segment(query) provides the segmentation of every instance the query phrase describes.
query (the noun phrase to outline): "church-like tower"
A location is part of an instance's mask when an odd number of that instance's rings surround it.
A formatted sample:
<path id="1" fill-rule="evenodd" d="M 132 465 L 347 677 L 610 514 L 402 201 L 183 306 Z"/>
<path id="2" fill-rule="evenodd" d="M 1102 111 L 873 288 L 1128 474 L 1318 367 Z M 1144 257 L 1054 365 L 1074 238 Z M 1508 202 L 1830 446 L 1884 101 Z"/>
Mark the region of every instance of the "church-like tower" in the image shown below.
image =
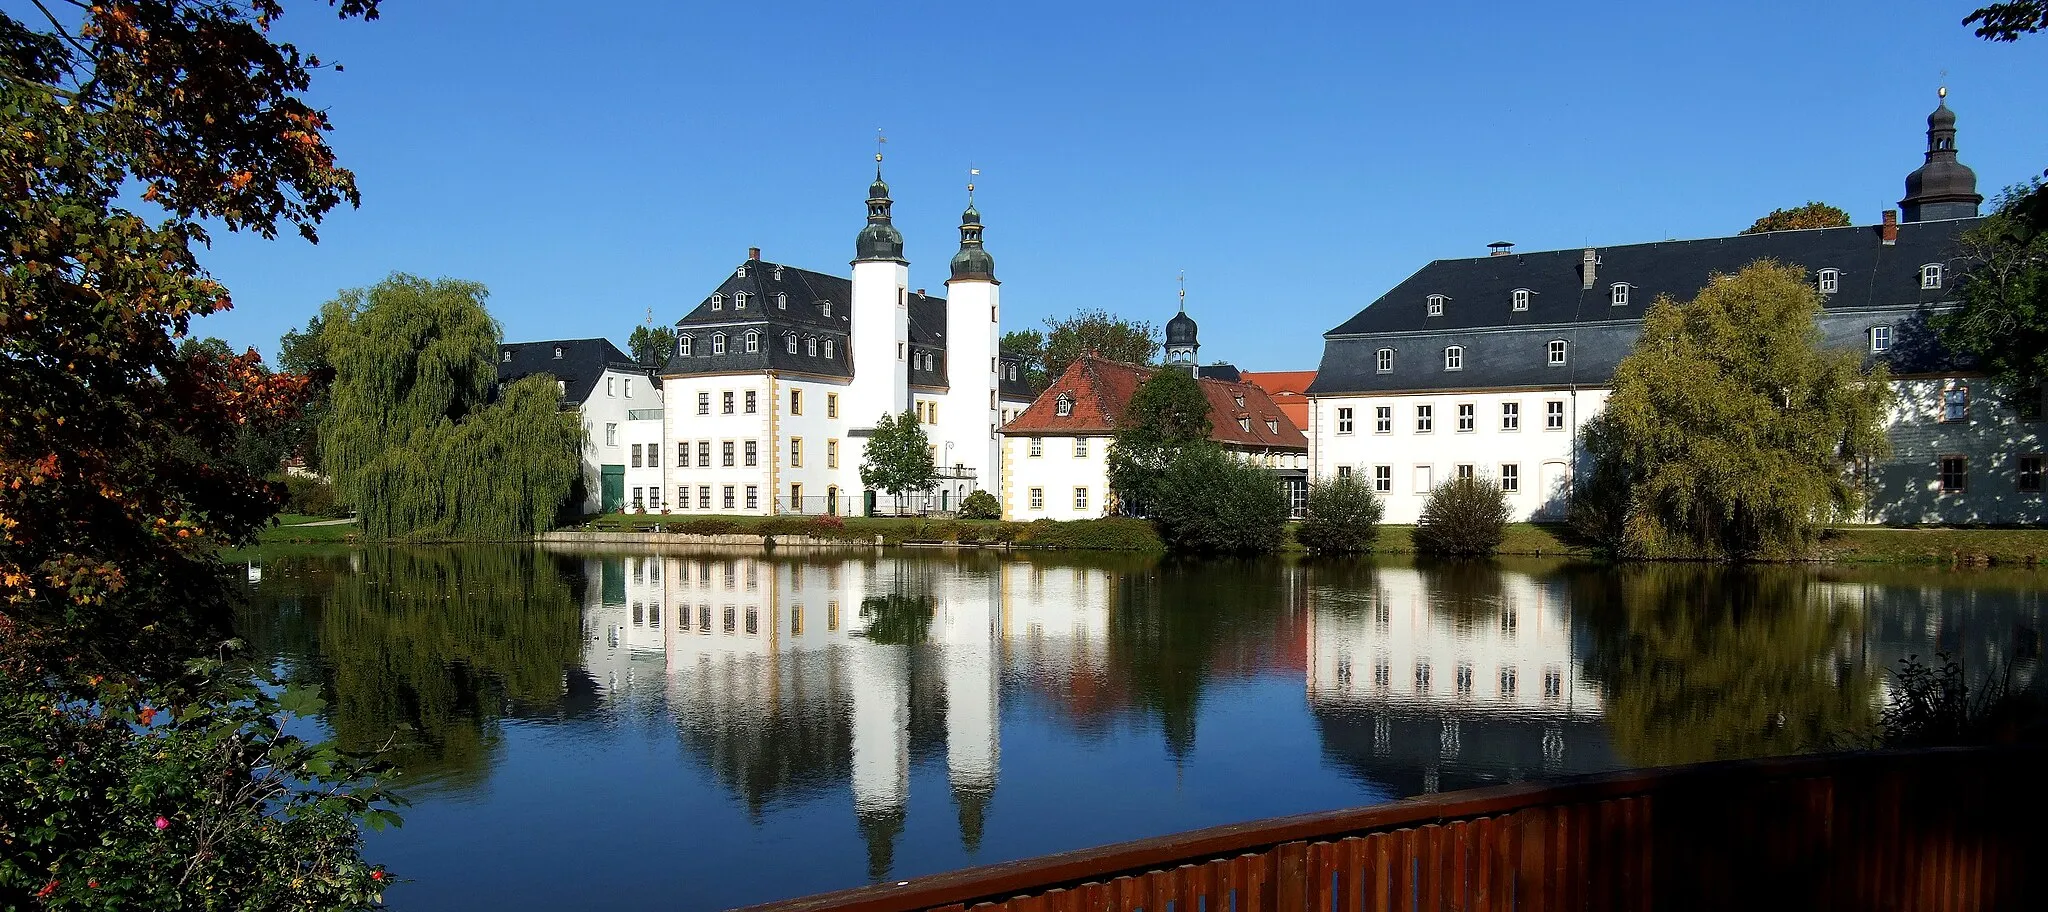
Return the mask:
<path id="1" fill-rule="evenodd" d="M 1165 361 L 1168 365 L 1185 366 L 1192 375 L 1199 376 L 1199 363 L 1197 359 L 1199 347 L 1197 339 L 1198 329 L 1196 322 L 1185 313 L 1185 288 L 1180 291 L 1180 311 L 1167 322 L 1165 329 Z"/>
<path id="2" fill-rule="evenodd" d="M 867 202 L 867 223 L 857 237 L 851 282 L 851 365 L 853 376 L 848 388 L 845 418 L 856 428 L 871 427 L 884 413 L 900 414 L 909 408 L 908 383 L 909 372 L 908 261 L 903 257 L 904 239 L 892 223 L 890 190 L 883 178 L 878 153 L 876 174 Z M 859 453 L 841 464 L 859 465 Z"/>
<path id="3" fill-rule="evenodd" d="M 1956 115 L 1945 105 L 1946 87 L 1939 90 L 1940 104 L 1928 117 L 1928 142 L 1924 164 L 1906 177 L 1906 197 L 1900 201 L 1904 222 L 1915 222 L 1976 217 L 1983 198 L 1976 190 L 1976 177 L 1972 169 L 1959 162 L 1956 144 Z"/>
<path id="4" fill-rule="evenodd" d="M 939 427 L 941 437 L 952 444 L 950 463 L 959 463 L 975 472 L 975 487 L 995 493 L 999 491 L 997 430 L 999 409 L 1000 283 L 995 277 L 993 259 L 983 247 L 981 217 L 973 201 L 973 184 L 968 185 L 968 205 L 962 215 L 960 251 L 951 259 L 947 290 L 946 366 L 948 389 Z"/>

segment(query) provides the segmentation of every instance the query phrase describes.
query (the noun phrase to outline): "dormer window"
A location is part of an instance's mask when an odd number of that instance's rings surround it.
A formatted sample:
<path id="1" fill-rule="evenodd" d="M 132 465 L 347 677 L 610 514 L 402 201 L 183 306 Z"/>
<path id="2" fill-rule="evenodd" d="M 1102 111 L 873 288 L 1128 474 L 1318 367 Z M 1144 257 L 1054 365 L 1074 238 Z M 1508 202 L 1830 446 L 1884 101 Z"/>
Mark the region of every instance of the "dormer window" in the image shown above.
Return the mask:
<path id="1" fill-rule="evenodd" d="M 1242 431 L 1246 432 L 1250 432 L 1250 421 L 1249 417 L 1239 417 L 1238 422 Z"/>
<path id="2" fill-rule="evenodd" d="M 1376 353 L 1376 372 L 1381 373 L 1392 373 L 1394 366 L 1394 350 L 1390 348 L 1381 348 Z"/>
<path id="3" fill-rule="evenodd" d="M 797 335 L 792 332 L 785 335 L 785 344 L 786 352 L 793 355 L 797 353 Z"/>
<path id="4" fill-rule="evenodd" d="M 1938 289 L 1942 287 L 1943 271 L 1942 265 L 1937 263 L 1922 265 L 1920 272 L 1922 289 Z"/>
<path id="5" fill-rule="evenodd" d="M 750 330 L 744 334 L 744 349 L 746 353 L 757 353 L 759 350 L 759 333 Z"/>
<path id="6" fill-rule="evenodd" d="M 562 346 L 554 346 L 552 350 L 552 357 L 556 360 L 561 360 L 564 356 L 564 350 Z"/>
<path id="7" fill-rule="evenodd" d="M 512 351 L 509 349 L 504 349 L 501 354 L 501 363 L 509 363 L 512 359 Z"/>
<path id="8" fill-rule="evenodd" d="M 1241 395 L 1235 395 L 1233 398 L 1235 406 L 1242 409 L 1245 405 L 1245 398 Z"/>
<path id="9" fill-rule="evenodd" d="M 779 282 L 783 276 L 783 267 L 779 265 L 772 268 L 772 279 Z"/>
<path id="10" fill-rule="evenodd" d="M 1462 370 L 1462 358 L 1463 350 L 1461 346 L 1449 346 L 1444 351 L 1444 369 L 1448 371 Z"/>
<path id="11" fill-rule="evenodd" d="M 1611 288 L 1611 306 L 1625 306 L 1629 304 L 1631 286 L 1626 283 L 1616 283 Z"/>
<path id="12" fill-rule="evenodd" d="M 1511 294 L 1512 310 L 1517 311 L 1525 311 L 1529 309 L 1531 291 L 1527 289 L 1514 289 Z"/>
<path id="13" fill-rule="evenodd" d="M 681 357 L 688 357 L 692 356 L 693 342 L 693 337 L 688 335 L 683 335 L 678 340 L 678 355 Z"/>
<path id="14" fill-rule="evenodd" d="M 1066 417 L 1071 415 L 1073 404 L 1072 398 L 1064 394 L 1062 394 L 1056 398 L 1055 405 L 1055 411 L 1057 416 L 1062 417 Z"/>
<path id="15" fill-rule="evenodd" d="M 726 335 L 722 333 L 714 333 L 711 338 L 711 351 L 713 355 L 721 355 L 725 353 L 726 347 Z"/>
<path id="16" fill-rule="evenodd" d="M 830 339 L 826 339 L 823 344 L 824 348 L 824 357 L 830 359 L 834 357 L 834 342 Z"/>
<path id="17" fill-rule="evenodd" d="M 747 292 L 736 292 L 734 296 L 734 310 L 744 310 L 746 309 L 749 296 Z"/>
<path id="18" fill-rule="evenodd" d="M 1874 353 L 1888 352 L 1892 345 L 1892 327 L 1888 325 L 1876 325 L 1869 328 L 1870 350 Z"/>
<path id="19" fill-rule="evenodd" d="M 833 313 L 833 306 L 831 300 L 825 300 L 820 302 L 822 316 L 828 318 L 832 317 Z"/>
<path id="20" fill-rule="evenodd" d="M 1547 363 L 1551 366 L 1561 366 L 1567 364 L 1567 343 L 1563 340 L 1553 340 L 1548 343 L 1547 356 Z"/>
<path id="21" fill-rule="evenodd" d="M 1823 294 L 1835 294 L 1839 288 L 1839 271 L 1835 269 L 1821 269 L 1818 273 L 1818 291 Z"/>
<path id="22" fill-rule="evenodd" d="M 718 311 L 723 309 L 724 298 L 721 293 L 715 293 L 711 298 L 711 310 Z"/>
<path id="23" fill-rule="evenodd" d="M 1441 294 L 1431 294 L 1426 298 L 1428 316 L 1440 316 L 1444 314 L 1447 297 Z"/>
<path id="24" fill-rule="evenodd" d="M 787 294 L 783 292 L 777 292 L 775 295 L 775 302 L 778 310 L 787 310 Z"/>
<path id="25" fill-rule="evenodd" d="M 1009 380 L 1014 381 L 1018 379 L 1018 369 L 1016 364 L 1011 364 L 1007 366 L 1007 376 Z"/>
<path id="26" fill-rule="evenodd" d="M 1267 419 L 1265 423 L 1268 429 L 1269 433 L 1277 434 L 1278 430 L 1278 423 L 1276 419 Z"/>
<path id="27" fill-rule="evenodd" d="M 745 278 L 747 275 L 747 268 L 744 264 L 737 267 L 735 274 L 736 278 Z"/>
<path id="28" fill-rule="evenodd" d="M 815 338 L 806 338 L 806 354 L 811 357 L 816 357 L 818 353 L 818 340 Z M 829 342 L 828 344 L 828 354 L 829 352 Z"/>

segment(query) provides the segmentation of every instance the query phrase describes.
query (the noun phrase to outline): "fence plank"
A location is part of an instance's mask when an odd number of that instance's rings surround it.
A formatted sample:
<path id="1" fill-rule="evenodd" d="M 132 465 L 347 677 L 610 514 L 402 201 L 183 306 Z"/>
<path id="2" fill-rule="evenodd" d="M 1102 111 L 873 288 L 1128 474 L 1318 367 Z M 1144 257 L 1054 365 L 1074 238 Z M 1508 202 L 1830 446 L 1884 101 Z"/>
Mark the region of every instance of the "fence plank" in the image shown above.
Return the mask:
<path id="1" fill-rule="evenodd" d="M 1337 912 L 1361 912 L 1364 908 L 1366 874 L 1363 853 L 1366 841 L 1357 837 L 1348 837 L 1338 842 L 1338 862 L 1341 885 L 1338 901 Z"/>
<path id="2" fill-rule="evenodd" d="M 1274 880 L 1275 912 L 1308 912 L 1308 900 L 1310 895 L 1305 888 L 1306 862 L 1306 845 L 1301 842 L 1290 842 L 1275 848 L 1273 874 Z"/>
<path id="3" fill-rule="evenodd" d="M 1368 898 L 1366 908 L 1370 912 L 1391 912 L 1398 908 L 1394 898 L 1394 886 L 1397 879 L 1394 867 L 1398 850 L 1398 835 L 1383 833 L 1367 838 L 1372 872 L 1367 891 Z"/>

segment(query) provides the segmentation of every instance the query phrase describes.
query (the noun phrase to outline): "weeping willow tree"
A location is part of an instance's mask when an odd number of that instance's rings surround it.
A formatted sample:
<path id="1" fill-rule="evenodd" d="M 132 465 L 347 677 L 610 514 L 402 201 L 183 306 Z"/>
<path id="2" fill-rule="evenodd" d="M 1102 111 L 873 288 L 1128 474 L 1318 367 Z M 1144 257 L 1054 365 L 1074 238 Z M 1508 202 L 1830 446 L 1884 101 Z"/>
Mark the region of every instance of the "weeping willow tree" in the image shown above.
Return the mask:
<path id="1" fill-rule="evenodd" d="M 584 432 L 575 413 L 563 411 L 558 385 L 547 377 L 528 377 L 497 391 L 495 357 L 501 333 L 482 303 L 488 291 L 475 282 L 395 274 L 371 288 L 347 291 L 323 308 L 324 337 L 335 373 L 330 409 L 320 429 L 323 467 L 334 477 L 338 496 L 357 508 L 366 537 L 503 540 L 528 537 L 550 525 L 578 477 Z"/>

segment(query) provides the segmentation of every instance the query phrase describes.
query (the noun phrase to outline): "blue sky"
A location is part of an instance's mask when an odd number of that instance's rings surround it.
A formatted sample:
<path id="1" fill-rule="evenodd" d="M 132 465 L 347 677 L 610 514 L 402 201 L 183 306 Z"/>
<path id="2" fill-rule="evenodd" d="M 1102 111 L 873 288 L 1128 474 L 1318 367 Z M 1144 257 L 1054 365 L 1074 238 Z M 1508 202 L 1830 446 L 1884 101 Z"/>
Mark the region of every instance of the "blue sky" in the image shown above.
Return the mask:
<path id="1" fill-rule="evenodd" d="M 2048 119 L 2040 104 L 2048 42 L 1990 45 L 1956 24 L 1976 3 L 1471 4 L 719 3 L 387 0 L 381 21 L 334 23 L 322 5 L 295 3 L 279 34 L 347 68 L 317 77 L 312 98 L 338 125 L 332 140 L 363 188 L 363 207 L 332 214 L 320 242 L 221 237 L 204 261 L 233 290 L 238 307 L 195 328 L 274 355 L 276 340 L 344 288 L 365 286 L 394 271 L 483 281 L 508 340 L 625 335 L 648 316 L 671 323 L 757 245 L 768 260 L 846 275 L 880 126 L 914 287 L 942 288 L 970 165 L 982 169 L 977 197 L 1003 285 L 1006 329 L 1095 306 L 1162 325 L 1174 310 L 1176 274 L 1186 271 L 1189 312 L 1202 324 L 1203 357 L 1257 370 L 1314 368 L 1324 333 L 1431 259 L 1481 255 L 1494 239 L 1532 250 L 1731 234 L 1771 208 L 1824 199 L 1869 224 L 1901 197 L 1903 175 L 1919 164 L 1936 85 L 1946 81 L 1959 117 L 1959 148 L 1987 194 L 2048 167 Z"/>

